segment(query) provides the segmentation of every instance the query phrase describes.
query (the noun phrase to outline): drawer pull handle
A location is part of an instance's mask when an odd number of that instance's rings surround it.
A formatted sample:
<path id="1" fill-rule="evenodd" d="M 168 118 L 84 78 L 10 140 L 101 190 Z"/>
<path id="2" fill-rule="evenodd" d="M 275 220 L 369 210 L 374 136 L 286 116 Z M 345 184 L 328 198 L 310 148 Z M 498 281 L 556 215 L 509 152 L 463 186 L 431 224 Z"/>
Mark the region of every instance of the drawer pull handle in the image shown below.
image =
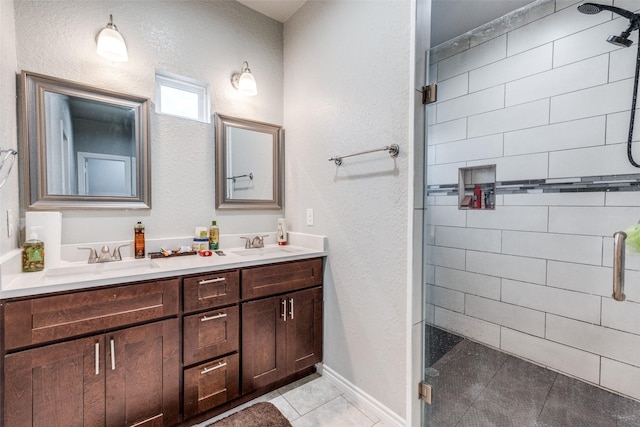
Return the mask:
<path id="1" fill-rule="evenodd" d="M 222 318 L 227 317 L 227 313 L 222 313 L 209 317 L 206 316 L 206 315 L 201 318 L 200 321 L 203 322 L 218 319 Z"/>
<path id="2" fill-rule="evenodd" d="M 221 368 L 227 366 L 227 362 L 220 362 L 218 365 L 211 367 L 206 368 L 201 371 L 201 375 L 208 373 Z"/>
<path id="3" fill-rule="evenodd" d="M 199 281 L 199 285 L 203 285 L 213 283 L 221 282 L 226 280 L 226 278 L 222 277 L 218 278 L 206 280 L 203 280 Z"/>
<path id="4" fill-rule="evenodd" d="M 115 370 L 115 352 L 114 339 L 112 338 L 110 339 L 111 357 L 111 366 L 112 370 Z"/>
<path id="5" fill-rule="evenodd" d="M 287 319 L 287 303 L 286 299 L 283 299 L 282 302 L 282 312 L 281 317 L 283 317 L 285 323 Z"/>
<path id="6" fill-rule="evenodd" d="M 289 314 L 292 321 L 294 318 L 294 299 L 292 298 L 291 297 L 289 301 L 290 305 L 290 309 Z"/>
<path id="7" fill-rule="evenodd" d="M 95 345 L 95 375 L 99 375 L 100 371 L 99 362 L 99 351 L 100 353 L 99 346 L 99 342 L 96 342 Z"/>

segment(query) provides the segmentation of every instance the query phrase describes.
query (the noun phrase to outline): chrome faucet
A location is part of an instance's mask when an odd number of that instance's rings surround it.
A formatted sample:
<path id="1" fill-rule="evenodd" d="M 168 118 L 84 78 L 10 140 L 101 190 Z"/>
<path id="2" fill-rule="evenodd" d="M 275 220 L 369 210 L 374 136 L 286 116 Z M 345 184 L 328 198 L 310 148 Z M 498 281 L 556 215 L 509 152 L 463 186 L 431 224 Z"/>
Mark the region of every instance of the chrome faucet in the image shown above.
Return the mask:
<path id="1" fill-rule="evenodd" d="M 96 251 L 93 247 L 79 247 L 76 249 L 85 249 L 90 251 L 88 262 L 89 264 L 98 263 L 103 263 L 117 261 L 121 261 L 122 259 L 120 248 L 126 246 L 130 246 L 130 243 L 118 245 L 114 250 L 112 255 L 110 252 L 110 249 L 108 245 L 103 245 L 99 257 Z"/>
<path id="2" fill-rule="evenodd" d="M 259 235 L 252 238 L 248 237 L 242 237 L 240 238 L 245 239 L 245 249 L 260 248 L 264 248 L 264 238 L 269 236 L 267 235 Z"/>

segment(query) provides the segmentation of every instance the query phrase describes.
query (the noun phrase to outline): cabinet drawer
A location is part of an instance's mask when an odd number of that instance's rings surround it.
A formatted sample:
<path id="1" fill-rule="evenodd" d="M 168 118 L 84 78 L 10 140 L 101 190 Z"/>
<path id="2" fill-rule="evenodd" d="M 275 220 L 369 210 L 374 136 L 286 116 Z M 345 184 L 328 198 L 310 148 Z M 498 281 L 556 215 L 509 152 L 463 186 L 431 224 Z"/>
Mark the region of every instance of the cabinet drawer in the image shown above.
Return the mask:
<path id="1" fill-rule="evenodd" d="M 4 325 L 5 348 L 8 350 L 122 326 L 177 314 L 179 307 L 179 278 L 150 282 L 50 296 L 17 301 L 10 301 L 5 304 Z"/>
<path id="2" fill-rule="evenodd" d="M 184 412 L 185 418 L 189 418 L 200 413 L 215 407 L 233 399 L 239 396 L 239 356 L 238 353 L 222 358 L 188 369 L 184 371 Z"/>
<path id="3" fill-rule="evenodd" d="M 239 306 L 233 306 L 222 309 L 184 317 L 184 331 L 183 335 L 184 349 L 184 364 L 188 365 L 204 360 L 213 358 L 223 354 L 232 352 L 238 350 L 239 346 Z"/>
<path id="4" fill-rule="evenodd" d="M 322 284 L 323 277 L 322 272 L 322 258 L 252 268 L 242 270 L 242 295 L 243 299 L 249 299 L 282 293 L 305 288 Z"/>
<path id="5" fill-rule="evenodd" d="M 184 296 L 184 311 L 187 312 L 235 303 L 239 300 L 239 271 L 229 271 L 219 272 L 203 275 L 188 277 L 183 280 Z"/>

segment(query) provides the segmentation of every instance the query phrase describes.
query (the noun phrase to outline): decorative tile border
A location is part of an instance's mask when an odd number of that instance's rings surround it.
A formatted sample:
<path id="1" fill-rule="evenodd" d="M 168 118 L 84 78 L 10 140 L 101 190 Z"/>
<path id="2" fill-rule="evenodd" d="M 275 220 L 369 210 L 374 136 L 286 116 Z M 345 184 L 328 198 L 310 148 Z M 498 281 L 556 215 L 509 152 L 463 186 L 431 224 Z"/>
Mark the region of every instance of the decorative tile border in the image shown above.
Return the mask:
<path id="1" fill-rule="evenodd" d="M 611 175 L 584 177 L 568 178 L 558 178 L 496 182 L 496 194 L 500 195 L 509 194 L 544 193 L 585 192 L 639 191 L 640 191 L 640 174 L 629 174 L 625 175 Z M 427 185 L 427 196 L 451 196 L 458 195 L 458 183 L 453 184 L 433 185 Z"/>

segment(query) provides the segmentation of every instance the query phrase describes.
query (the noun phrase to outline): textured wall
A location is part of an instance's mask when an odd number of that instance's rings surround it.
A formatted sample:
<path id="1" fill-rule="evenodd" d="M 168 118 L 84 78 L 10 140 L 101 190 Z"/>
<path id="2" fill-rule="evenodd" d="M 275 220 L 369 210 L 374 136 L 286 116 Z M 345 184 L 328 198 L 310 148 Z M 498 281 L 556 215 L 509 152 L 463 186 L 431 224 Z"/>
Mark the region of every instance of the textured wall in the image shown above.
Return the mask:
<path id="1" fill-rule="evenodd" d="M 17 148 L 16 89 L 16 83 L 15 74 L 17 66 L 16 59 L 16 44 L 14 20 L 14 9 L 13 2 L 5 1 L 0 1 L 0 91 L 1 95 L 0 100 L 0 149 Z M 0 191 L 0 256 L 17 246 L 17 233 L 14 232 L 13 237 L 9 238 L 7 234 L 7 210 L 12 210 L 14 219 L 13 224 L 17 230 L 18 220 L 18 159 L 16 162 L 6 183 Z"/>
<path id="2" fill-rule="evenodd" d="M 410 17 L 410 1 L 323 1 L 306 3 L 285 25 L 285 126 L 287 130 L 287 199 L 286 214 L 295 229 L 328 236 L 330 251 L 325 292 L 325 365 L 332 369 L 403 417 L 405 413 L 406 325 L 409 183 L 408 169 L 409 133 Z M 392 143 L 400 144 L 401 155 L 395 160 L 383 152 L 345 159 L 340 167 L 326 160 L 333 155 L 344 154 L 383 147 Z M 314 208 L 315 224 L 312 228 L 305 225 L 305 208 Z"/>
<path id="3" fill-rule="evenodd" d="M 15 0 L 15 13 L 18 68 L 154 99 L 154 70 L 159 69 L 180 74 L 209 83 L 211 88 L 211 111 L 278 124 L 283 120 L 283 81 L 282 25 L 233 1 L 31 1 Z M 236 212 L 214 212 L 214 125 L 151 113 L 152 209 L 143 211 L 63 211 L 63 243 L 121 240 L 131 238 L 133 224 L 141 219 L 145 224 L 149 238 L 191 236 L 195 226 L 210 224 L 211 219 L 217 219 L 223 234 L 276 230 L 276 219 L 283 213 L 271 211 L 244 214 Z M 95 53 L 95 37 L 108 20 L 110 13 L 128 45 L 129 63 L 109 63 Z M 255 97 L 242 97 L 230 85 L 230 76 L 247 60 L 257 80 L 259 94 Z M 17 198 L 17 188 L 9 196 Z"/>
<path id="4" fill-rule="evenodd" d="M 504 187 L 494 211 L 457 210 L 458 196 L 429 195 L 426 270 L 429 321 L 444 328 L 603 387 L 640 399 L 640 364 L 637 355 L 640 350 L 640 292 L 638 286 L 640 255 L 627 250 L 627 302 L 615 302 L 612 298 L 612 234 L 636 223 L 640 217 L 640 198 L 637 191 L 589 191 L 584 178 L 610 175 L 612 185 L 640 172 L 627 162 L 626 143 L 636 49 L 620 49 L 604 41 L 611 34 L 618 34 L 627 27 L 626 19 L 612 19 L 612 14 L 582 15 L 569 1 L 542 1 L 538 7 L 502 20 L 482 32 L 439 47 L 434 53 L 430 76 L 439 83 L 439 103 L 429 107 L 428 182 L 433 195 L 437 185 L 456 184 L 459 167 L 497 164 L 497 181 L 545 180 L 553 185 L 575 183 L 573 192 L 544 192 L 538 188 L 516 194 Z M 638 2 L 621 2 L 620 6 L 638 9 Z M 640 156 L 638 129 L 633 156 Z"/>

